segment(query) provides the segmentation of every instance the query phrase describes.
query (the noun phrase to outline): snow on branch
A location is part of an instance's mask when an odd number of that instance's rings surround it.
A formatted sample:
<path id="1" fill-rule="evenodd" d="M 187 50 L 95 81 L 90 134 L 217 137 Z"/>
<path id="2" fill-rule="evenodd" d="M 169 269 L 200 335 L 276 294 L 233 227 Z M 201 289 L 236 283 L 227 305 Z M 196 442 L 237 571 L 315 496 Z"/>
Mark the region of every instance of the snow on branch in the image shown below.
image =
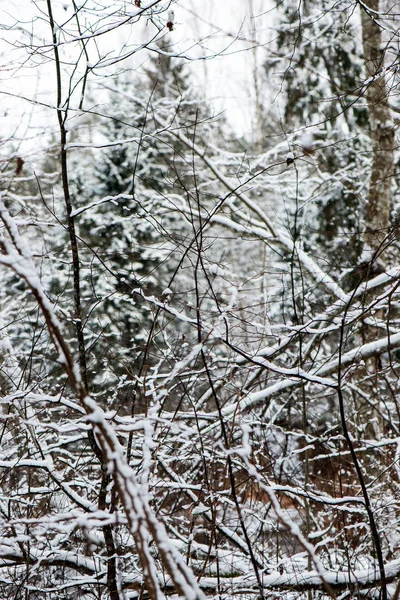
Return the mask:
<path id="1" fill-rule="evenodd" d="M 38 303 L 43 313 L 52 339 L 59 353 L 59 358 L 69 378 L 70 383 L 86 412 L 88 422 L 92 425 L 100 444 L 101 450 L 116 484 L 121 502 L 124 508 L 131 532 L 134 538 L 143 568 L 147 589 L 154 599 L 162 598 L 162 594 L 154 559 L 149 547 L 149 533 L 156 543 L 164 564 L 177 590 L 188 600 L 202 600 L 204 596 L 195 577 L 168 536 L 164 526 L 154 515 L 132 469 L 127 463 L 124 450 L 118 440 L 114 430 L 107 420 L 104 412 L 96 402 L 87 394 L 78 370 L 62 333 L 61 325 L 56 316 L 52 304 L 44 292 L 28 249 L 20 236 L 17 227 L 0 197 L 0 217 L 11 238 L 13 245 L 3 237 L 0 241 L 4 253 L 0 255 L 0 262 L 12 269 L 24 279 Z"/>

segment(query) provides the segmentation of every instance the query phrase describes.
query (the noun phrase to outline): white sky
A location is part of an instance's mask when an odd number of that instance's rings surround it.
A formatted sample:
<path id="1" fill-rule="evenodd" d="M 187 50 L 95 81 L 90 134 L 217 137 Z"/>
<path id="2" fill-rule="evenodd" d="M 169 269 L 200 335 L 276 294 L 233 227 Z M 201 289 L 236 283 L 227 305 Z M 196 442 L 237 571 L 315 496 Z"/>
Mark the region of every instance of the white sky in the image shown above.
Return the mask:
<path id="1" fill-rule="evenodd" d="M 271 1 L 259 0 L 229 0 L 225 2 L 218 2 L 207 0 L 203 3 L 198 0 L 188 0 L 183 3 L 179 13 L 198 39 L 211 34 L 209 42 L 204 43 L 210 50 L 209 54 L 223 52 L 223 54 L 210 61 L 204 61 L 201 66 L 209 100 L 213 101 L 217 110 L 226 110 L 228 117 L 238 131 L 245 134 L 251 132 L 254 109 L 254 82 L 255 74 L 260 77 L 262 70 L 262 63 L 266 51 L 261 47 L 271 41 L 274 11 L 266 11 Z M 200 13 L 199 5 L 204 5 Z"/>
<path id="2" fill-rule="evenodd" d="M 270 41 L 274 12 L 267 10 L 273 0 L 179 0 L 175 6 L 175 26 L 170 38 L 177 50 L 189 57 L 199 59 L 194 65 L 198 85 L 208 101 L 212 102 L 216 112 L 224 111 L 237 131 L 251 137 L 254 112 L 254 88 L 255 72 L 259 76 L 265 52 L 262 47 Z M 3 118 L 2 139 L 12 136 L 14 140 L 14 151 L 18 153 L 18 142 L 32 138 L 32 146 L 40 145 L 40 138 L 47 136 L 48 128 L 56 125 L 54 110 L 51 119 L 46 108 L 28 101 L 33 100 L 54 106 L 56 102 L 54 66 L 45 0 L 0 0 L 1 17 L 0 22 L 13 28 L 4 31 L 0 46 L 0 70 L 2 98 L 0 113 Z M 125 25 L 91 41 L 87 48 L 91 64 L 95 64 L 99 56 L 116 55 L 149 38 L 155 31 L 153 24 L 144 22 L 140 25 Z M 136 10 L 131 2 L 115 2 L 97 15 L 89 15 L 97 27 L 108 28 L 121 20 L 117 7 L 132 11 Z M 72 0 L 52 0 L 56 22 L 66 28 L 74 28 Z M 147 50 L 141 50 L 134 57 L 109 69 L 141 65 L 148 55 Z M 71 65 L 75 62 L 77 44 L 62 47 L 64 58 L 71 57 Z M 97 6 L 107 7 L 107 0 L 99 0 Z M 149 4 L 150 0 L 142 0 L 142 5 Z M 254 39 L 260 45 L 255 49 Z M 95 80 L 97 75 L 90 75 Z"/>

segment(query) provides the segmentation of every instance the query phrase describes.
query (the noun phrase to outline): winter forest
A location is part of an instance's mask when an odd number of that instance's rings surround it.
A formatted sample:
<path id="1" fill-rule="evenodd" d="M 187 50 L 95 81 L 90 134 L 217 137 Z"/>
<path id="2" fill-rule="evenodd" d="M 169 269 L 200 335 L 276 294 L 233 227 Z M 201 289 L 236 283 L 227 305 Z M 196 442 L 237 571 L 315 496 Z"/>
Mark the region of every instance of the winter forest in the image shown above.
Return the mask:
<path id="1" fill-rule="evenodd" d="M 392 0 L 3 0 L 1 22 L 0 273 L 0 598 L 18 600 L 229 600 L 400 599 L 400 137 L 400 6 Z"/>

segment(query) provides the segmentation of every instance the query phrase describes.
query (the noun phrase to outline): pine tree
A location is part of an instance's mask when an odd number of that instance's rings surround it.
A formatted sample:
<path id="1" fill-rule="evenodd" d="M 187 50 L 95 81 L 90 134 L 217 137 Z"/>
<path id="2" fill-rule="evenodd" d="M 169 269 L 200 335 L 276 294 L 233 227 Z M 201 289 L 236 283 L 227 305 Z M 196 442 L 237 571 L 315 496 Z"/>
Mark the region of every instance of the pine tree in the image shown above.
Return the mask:
<path id="1" fill-rule="evenodd" d="M 109 90 L 110 98 L 108 108 L 110 116 L 100 128 L 105 148 L 103 152 L 94 152 L 90 159 L 95 164 L 89 181 L 87 167 L 75 162 L 73 170 L 74 195 L 79 205 L 77 219 L 83 246 L 85 314 L 85 327 L 88 338 L 92 384 L 98 393 L 114 384 L 116 404 L 124 411 L 122 399 L 131 398 L 136 385 L 137 376 L 154 361 L 162 358 L 165 332 L 162 316 L 156 323 L 157 308 L 147 297 L 162 303 L 171 292 L 168 287 L 186 249 L 186 241 L 192 234 L 189 223 L 169 201 L 169 197 L 187 194 L 192 184 L 191 165 L 181 144 L 167 131 L 158 132 L 159 127 L 153 120 L 153 112 L 188 134 L 197 127 L 200 133 L 203 115 L 197 98 L 190 93 L 183 68 L 161 53 L 159 58 L 152 60 L 142 79 L 134 79 L 129 75 L 118 78 Z M 172 339 L 178 335 L 175 324 L 170 333 Z"/>
<path id="2" fill-rule="evenodd" d="M 352 6 L 342 7 L 336 12 L 334 2 L 326 0 L 322 3 L 309 0 L 303 3 L 288 2 L 278 8 L 279 20 L 276 54 L 266 64 L 267 72 L 279 77 L 283 117 L 283 125 L 289 145 L 288 150 L 294 152 L 301 183 L 298 189 L 297 209 L 293 205 L 292 212 L 297 214 L 297 221 L 304 221 L 303 237 L 306 248 L 320 257 L 342 277 L 358 263 L 362 250 L 362 232 L 365 226 L 364 211 L 366 189 L 364 183 L 368 171 L 367 142 L 368 113 L 366 103 L 362 98 L 363 74 L 362 47 L 359 31 L 359 23 Z"/>

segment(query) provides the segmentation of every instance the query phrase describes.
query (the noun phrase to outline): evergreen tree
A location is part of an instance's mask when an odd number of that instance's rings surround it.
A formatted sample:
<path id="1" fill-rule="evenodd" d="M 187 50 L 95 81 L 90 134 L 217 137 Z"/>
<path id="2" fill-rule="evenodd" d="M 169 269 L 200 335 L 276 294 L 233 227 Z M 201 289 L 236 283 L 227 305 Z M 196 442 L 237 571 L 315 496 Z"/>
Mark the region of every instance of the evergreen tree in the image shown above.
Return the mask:
<path id="1" fill-rule="evenodd" d="M 363 78 L 362 43 L 359 33 L 359 21 L 351 5 L 335 8 L 335 3 L 328 0 L 321 2 L 307 1 L 300 4 L 291 0 L 277 7 L 279 18 L 276 55 L 266 63 L 267 73 L 279 76 L 284 128 L 290 151 L 294 153 L 300 183 L 293 197 L 292 219 L 296 213 L 296 228 L 301 221 L 303 225 L 302 237 L 306 247 L 342 276 L 356 265 L 362 250 L 362 232 L 365 227 L 364 210 L 366 191 L 365 182 L 369 164 L 366 154 L 368 147 L 367 129 L 368 125 L 368 113 L 366 103 L 362 98 Z"/>
<path id="2" fill-rule="evenodd" d="M 191 94 L 183 69 L 178 63 L 176 67 L 171 59 L 161 54 L 159 58 L 151 60 L 143 80 L 121 75 L 109 89 L 108 117 L 99 128 L 105 147 L 103 151 L 95 151 L 89 160 L 95 164 L 89 181 L 87 167 L 75 158 L 72 183 L 78 207 L 76 217 L 83 246 L 85 326 L 88 343 L 92 384 L 99 394 L 114 382 L 116 404 L 121 407 L 121 399 L 132 398 L 138 375 L 163 356 L 164 337 L 170 337 L 169 344 L 178 335 L 175 324 L 167 336 L 165 332 L 165 317 L 156 322 L 157 304 L 170 298 L 169 282 L 180 262 L 186 250 L 186 243 L 192 233 L 188 220 L 181 215 L 169 198 L 188 194 L 193 184 L 190 161 L 180 142 L 167 131 L 162 131 L 153 119 L 153 113 L 171 123 L 172 127 L 191 135 L 196 126 L 200 135 L 204 110 L 199 109 L 199 100 Z"/>

